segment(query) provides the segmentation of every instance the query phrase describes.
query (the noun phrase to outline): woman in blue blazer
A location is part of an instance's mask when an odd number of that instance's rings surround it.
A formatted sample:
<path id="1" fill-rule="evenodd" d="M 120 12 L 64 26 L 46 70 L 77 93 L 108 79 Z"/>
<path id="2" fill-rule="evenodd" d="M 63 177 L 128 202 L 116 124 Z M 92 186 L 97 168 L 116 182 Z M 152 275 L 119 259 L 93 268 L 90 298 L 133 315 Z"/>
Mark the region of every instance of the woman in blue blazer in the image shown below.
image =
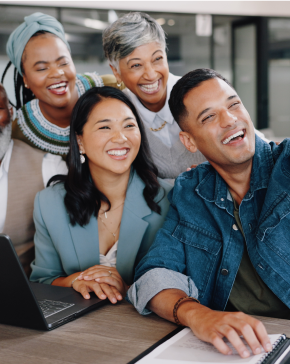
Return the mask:
<path id="1" fill-rule="evenodd" d="M 36 228 L 35 241 L 35 260 L 32 264 L 30 281 L 75 288 L 86 300 L 90 297 L 88 292 L 94 291 L 100 299 L 108 298 L 113 304 L 122 299 L 133 280 L 135 266 L 146 253 L 151 245 L 158 229 L 162 225 L 169 206 L 167 195 L 172 186 L 157 178 L 157 170 L 152 162 L 143 126 L 133 105 L 121 91 L 108 87 L 90 89 L 79 99 L 73 111 L 70 134 L 70 150 L 68 156 L 68 176 L 54 176 L 55 184 L 37 194 L 35 201 L 34 218 Z"/>

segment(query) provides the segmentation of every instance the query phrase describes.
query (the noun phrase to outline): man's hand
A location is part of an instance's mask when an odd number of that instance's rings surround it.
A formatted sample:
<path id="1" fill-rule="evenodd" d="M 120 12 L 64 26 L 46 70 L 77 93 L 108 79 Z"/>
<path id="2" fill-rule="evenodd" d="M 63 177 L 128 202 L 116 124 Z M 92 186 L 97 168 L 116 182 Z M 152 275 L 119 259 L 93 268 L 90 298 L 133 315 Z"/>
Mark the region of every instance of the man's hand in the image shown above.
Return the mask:
<path id="1" fill-rule="evenodd" d="M 271 350 L 272 346 L 263 323 L 256 319 L 250 316 L 240 312 L 224 312 L 212 310 L 196 302 L 187 301 L 180 304 L 177 313 L 180 323 L 191 328 L 194 334 L 202 340 L 213 344 L 219 352 L 227 355 L 231 354 L 231 350 L 228 345 L 224 342 L 223 338 L 227 338 L 243 359 L 251 355 L 239 336 L 242 335 L 254 354 L 260 354 L 262 346 L 266 352 Z M 148 308 L 156 313 L 160 316 L 174 322 L 173 311 L 174 305 L 181 297 L 185 297 L 186 293 L 180 290 L 174 289 L 167 289 L 160 292 L 149 301 Z"/>
<path id="2" fill-rule="evenodd" d="M 211 343 L 222 353 L 227 355 L 232 354 L 232 352 L 228 345 L 224 342 L 223 337 L 227 338 L 242 358 L 246 358 L 250 356 L 250 353 L 242 341 L 240 337 L 242 334 L 254 354 L 261 354 L 261 344 L 266 352 L 270 351 L 272 348 L 270 341 L 265 328 L 262 322 L 252 317 L 241 312 L 226 312 L 214 311 L 197 303 L 193 306 L 192 302 L 186 302 L 178 309 L 178 316 L 181 322 L 184 320 L 196 336 L 202 340 Z"/>

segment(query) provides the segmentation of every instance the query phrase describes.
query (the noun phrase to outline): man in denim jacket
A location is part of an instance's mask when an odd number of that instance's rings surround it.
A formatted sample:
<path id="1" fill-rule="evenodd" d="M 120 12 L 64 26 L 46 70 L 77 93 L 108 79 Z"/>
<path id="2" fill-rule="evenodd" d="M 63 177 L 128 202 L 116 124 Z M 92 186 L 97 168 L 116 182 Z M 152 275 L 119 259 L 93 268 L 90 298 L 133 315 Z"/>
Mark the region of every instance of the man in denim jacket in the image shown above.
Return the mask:
<path id="1" fill-rule="evenodd" d="M 172 91 L 169 103 L 172 113 L 182 130 L 179 137 L 187 149 L 194 153 L 198 148 L 206 157 L 208 162 L 180 175 L 176 180 L 174 188 L 168 196 L 171 204 L 164 226 L 159 231 L 149 252 L 137 266 L 135 280 L 128 293 L 128 298 L 142 315 L 152 311 L 169 320 L 174 321 L 173 308 L 178 307 L 176 321 L 190 327 L 199 338 L 215 345 L 220 352 L 227 354 L 232 352 L 221 337 L 226 337 L 244 359 L 251 355 L 238 336 L 242 333 L 254 354 L 261 353 L 261 344 L 267 352 L 272 348 L 263 323 L 246 314 L 256 314 L 290 318 L 290 213 L 290 141 L 286 140 L 277 147 L 274 143 L 268 144 L 255 135 L 251 119 L 236 92 L 224 78 L 213 70 L 201 69 L 189 73 L 179 80 Z M 176 301 L 187 296 L 198 298 L 200 303 L 185 299 L 177 306 Z"/>

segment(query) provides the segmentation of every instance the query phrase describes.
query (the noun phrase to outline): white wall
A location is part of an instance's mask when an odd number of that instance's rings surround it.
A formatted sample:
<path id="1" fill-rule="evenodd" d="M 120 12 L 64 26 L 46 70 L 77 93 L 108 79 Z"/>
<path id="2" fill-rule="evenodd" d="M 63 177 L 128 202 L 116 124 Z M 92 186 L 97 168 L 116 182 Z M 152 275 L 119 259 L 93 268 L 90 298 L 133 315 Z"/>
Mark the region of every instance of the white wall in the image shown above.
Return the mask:
<path id="1" fill-rule="evenodd" d="M 128 10 L 172 12 L 177 13 L 194 13 L 232 15 L 267 16 L 277 16 L 286 17 L 290 16 L 290 1 L 153 1 L 99 1 L 58 1 L 52 0 L 50 1 L 0 1 L 1 4 L 18 5 L 51 6 L 85 8 Z"/>

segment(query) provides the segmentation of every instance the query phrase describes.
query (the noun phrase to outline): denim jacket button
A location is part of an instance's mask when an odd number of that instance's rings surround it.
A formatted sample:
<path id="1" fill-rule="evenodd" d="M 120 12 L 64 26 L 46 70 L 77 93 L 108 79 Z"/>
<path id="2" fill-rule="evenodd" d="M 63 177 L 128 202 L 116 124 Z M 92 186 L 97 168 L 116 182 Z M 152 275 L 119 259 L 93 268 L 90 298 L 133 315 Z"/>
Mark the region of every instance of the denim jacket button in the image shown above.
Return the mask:
<path id="1" fill-rule="evenodd" d="M 236 231 L 238 230 L 238 226 L 237 228 L 236 224 L 233 224 L 232 228 Z"/>
<path id="2" fill-rule="evenodd" d="M 222 269 L 221 272 L 221 274 L 225 276 L 228 275 L 228 270 L 226 269 Z"/>

